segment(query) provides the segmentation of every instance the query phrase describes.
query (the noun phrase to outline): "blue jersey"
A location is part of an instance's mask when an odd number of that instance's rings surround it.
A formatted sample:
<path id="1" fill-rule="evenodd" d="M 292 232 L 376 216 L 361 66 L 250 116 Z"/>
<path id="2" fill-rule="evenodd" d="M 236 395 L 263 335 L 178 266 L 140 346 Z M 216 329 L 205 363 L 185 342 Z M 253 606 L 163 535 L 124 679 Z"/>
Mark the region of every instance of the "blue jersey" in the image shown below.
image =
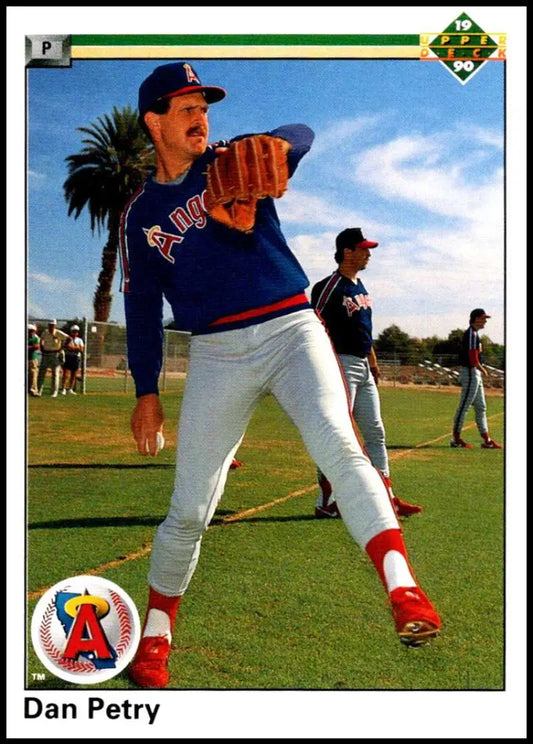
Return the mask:
<path id="1" fill-rule="evenodd" d="M 459 356 L 459 362 L 461 366 L 470 367 L 476 367 L 478 363 L 483 363 L 482 350 L 482 344 L 478 332 L 473 326 L 470 326 L 464 333 L 462 339 L 461 350 Z"/>
<path id="2" fill-rule="evenodd" d="M 169 301 L 177 328 L 196 334 L 214 333 L 265 321 L 309 306 L 304 291 L 309 284 L 306 274 L 289 248 L 282 233 L 273 200 L 269 197 L 258 201 L 254 231 L 247 234 L 226 227 L 207 216 L 204 204 L 207 166 L 215 159 L 215 147 L 229 144 L 225 142 L 209 146 L 204 154 L 196 160 L 180 182 L 160 183 L 150 176 L 124 210 L 121 226 L 121 266 L 127 328 L 128 357 L 138 396 L 158 391 L 157 382 L 161 367 L 163 330 L 162 326 L 163 296 Z M 292 146 L 288 154 L 289 176 L 293 174 L 300 160 L 310 149 L 314 135 L 306 125 L 296 124 L 283 126 L 267 133 L 287 140 Z"/>
<path id="3" fill-rule="evenodd" d="M 335 350 L 337 354 L 346 354 L 365 357 L 369 354 L 372 346 L 372 301 L 359 277 L 354 281 L 343 275 L 339 271 L 335 271 L 332 275 L 321 280 L 312 288 L 311 297 L 311 303 L 324 322 Z"/>

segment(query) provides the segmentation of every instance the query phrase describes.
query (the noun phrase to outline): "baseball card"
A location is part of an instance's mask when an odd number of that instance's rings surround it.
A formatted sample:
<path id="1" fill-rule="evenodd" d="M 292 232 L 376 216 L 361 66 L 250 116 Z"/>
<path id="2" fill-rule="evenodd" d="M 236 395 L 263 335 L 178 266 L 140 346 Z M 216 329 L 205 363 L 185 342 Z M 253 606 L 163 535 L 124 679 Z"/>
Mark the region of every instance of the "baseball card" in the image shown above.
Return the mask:
<path id="1" fill-rule="evenodd" d="M 17 353 L 7 352 L 7 738 L 325 738 L 521 738 L 525 736 L 525 380 L 526 6 L 178 7 L 7 7 L 7 325 Z"/>

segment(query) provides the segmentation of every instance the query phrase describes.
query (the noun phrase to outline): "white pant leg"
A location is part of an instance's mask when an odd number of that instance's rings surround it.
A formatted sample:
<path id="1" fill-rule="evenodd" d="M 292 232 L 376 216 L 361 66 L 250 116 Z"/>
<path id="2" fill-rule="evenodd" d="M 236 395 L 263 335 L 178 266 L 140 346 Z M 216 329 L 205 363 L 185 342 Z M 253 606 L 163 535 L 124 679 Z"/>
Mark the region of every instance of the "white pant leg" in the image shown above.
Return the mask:
<path id="1" fill-rule="evenodd" d="M 169 512 L 157 530 L 151 556 L 151 564 L 148 581 L 153 588 L 167 596 L 181 595 L 187 589 L 197 564 L 203 535 L 212 517 L 223 492 L 229 467 L 242 438 L 252 412 L 261 395 L 253 368 L 239 348 L 237 343 L 243 332 L 234 331 L 208 336 L 193 337 L 191 341 L 189 368 L 181 410 L 178 437 L 175 484 Z M 233 334 L 234 340 L 227 346 L 228 334 Z"/>
<path id="2" fill-rule="evenodd" d="M 488 423 L 486 413 L 486 404 L 482 374 L 478 369 L 476 371 L 479 377 L 478 387 L 473 403 L 477 427 L 481 435 L 488 433 Z"/>
<path id="3" fill-rule="evenodd" d="M 373 465 L 385 475 L 389 475 L 388 455 L 386 450 L 385 431 L 382 419 L 379 393 L 374 379 L 370 371 L 368 360 L 357 356 L 340 354 L 339 357 L 349 391 L 354 418 L 363 438 L 364 445 Z"/>
<path id="4" fill-rule="evenodd" d="M 59 385 L 60 381 L 62 366 L 56 356 L 56 359 L 52 368 L 52 393 L 57 393 L 59 389 Z"/>
<path id="5" fill-rule="evenodd" d="M 398 523 L 382 479 L 363 452 L 354 431 L 343 380 L 339 365 L 324 327 L 312 311 L 304 311 L 293 315 L 293 325 L 284 336 L 283 344 L 279 344 L 282 363 L 272 373 L 271 391 L 298 428 L 312 458 L 331 483 L 343 519 L 350 533 L 360 546 L 364 547 L 372 537 L 387 529 L 398 529 Z"/>
<path id="6" fill-rule="evenodd" d="M 454 419 L 453 431 L 458 433 L 462 430 L 467 412 L 472 405 L 478 394 L 479 386 L 481 382 L 481 372 L 475 368 L 461 367 L 459 379 L 461 386 L 461 391 L 459 403 L 457 407 Z"/>

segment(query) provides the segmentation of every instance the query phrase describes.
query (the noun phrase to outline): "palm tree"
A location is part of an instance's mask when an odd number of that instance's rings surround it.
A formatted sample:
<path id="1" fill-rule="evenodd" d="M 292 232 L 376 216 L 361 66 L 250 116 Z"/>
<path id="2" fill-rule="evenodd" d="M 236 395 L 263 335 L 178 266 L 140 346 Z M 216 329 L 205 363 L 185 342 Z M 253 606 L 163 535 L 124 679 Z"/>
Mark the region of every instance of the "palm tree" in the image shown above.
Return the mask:
<path id="1" fill-rule="evenodd" d="M 87 135 L 87 139 L 81 140 L 84 146 L 80 152 L 66 157 L 69 175 L 63 186 L 68 206 L 68 215 L 77 219 L 86 206 L 90 216 L 91 233 L 107 228 L 108 238 L 102 254 L 102 264 L 93 301 L 95 321 L 108 322 L 112 301 L 111 289 L 116 269 L 119 241 L 120 216 L 125 205 L 144 180 L 148 170 L 154 164 L 154 152 L 151 143 L 139 125 L 137 112 L 128 106 L 120 110 L 114 107 L 111 116 L 105 115 L 88 127 L 79 127 L 79 131 Z"/>

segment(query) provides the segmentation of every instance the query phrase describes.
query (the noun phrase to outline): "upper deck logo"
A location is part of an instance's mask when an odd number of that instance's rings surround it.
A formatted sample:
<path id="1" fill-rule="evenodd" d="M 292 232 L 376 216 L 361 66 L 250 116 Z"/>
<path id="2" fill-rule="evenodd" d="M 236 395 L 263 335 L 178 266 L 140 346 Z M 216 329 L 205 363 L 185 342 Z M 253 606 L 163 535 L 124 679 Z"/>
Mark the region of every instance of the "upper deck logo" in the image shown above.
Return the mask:
<path id="1" fill-rule="evenodd" d="M 487 61 L 506 61 L 506 35 L 499 33 L 487 33 L 469 17 L 466 13 L 462 13 L 442 32 L 438 34 L 420 34 L 421 56 L 422 61 L 441 61 L 450 72 L 464 85 Z"/>
<path id="2" fill-rule="evenodd" d="M 99 683 L 110 679 L 122 671 L 132 659 L 141 635 L 138 612 L 131 598 L 117 585 L 104 578 L 91 576 L 77 576 L 58 583 L 46 592 L 40 600 L 33 613 L 31 631 L 33 645 L 37 655 L 45 667 L 56 676 L 64 680 L 81 684 Z"/>

